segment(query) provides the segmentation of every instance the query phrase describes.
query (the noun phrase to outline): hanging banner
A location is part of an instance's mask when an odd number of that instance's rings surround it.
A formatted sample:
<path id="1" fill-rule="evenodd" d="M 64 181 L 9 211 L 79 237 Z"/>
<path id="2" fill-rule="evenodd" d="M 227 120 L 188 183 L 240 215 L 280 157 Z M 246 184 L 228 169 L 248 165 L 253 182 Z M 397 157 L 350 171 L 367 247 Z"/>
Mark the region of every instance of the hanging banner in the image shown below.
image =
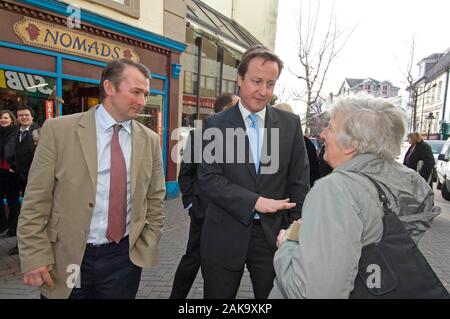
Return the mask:
<path id="1" fill-rule="evenodd" d="M 31 18 L 25 17 L 14 24 L 14 31 L 20 38 L 26 44 L 74 55 L 101 60 L 108 62 L 120 58 L 127 58 L 139 63 L 139 57 L 133 47 L 129 47 L 114 42 L 108 41 L 104 38 L 92 36 L 90 34 L 81 32 L 79 29 L 71 29 L 49 23 Z"/>
<path id="2" fill-rule="evenodd" d="M 54 116 L 54 101 L 52 100 L 45 100 L 45 101 L 46 119 L 53 118 Z"/>

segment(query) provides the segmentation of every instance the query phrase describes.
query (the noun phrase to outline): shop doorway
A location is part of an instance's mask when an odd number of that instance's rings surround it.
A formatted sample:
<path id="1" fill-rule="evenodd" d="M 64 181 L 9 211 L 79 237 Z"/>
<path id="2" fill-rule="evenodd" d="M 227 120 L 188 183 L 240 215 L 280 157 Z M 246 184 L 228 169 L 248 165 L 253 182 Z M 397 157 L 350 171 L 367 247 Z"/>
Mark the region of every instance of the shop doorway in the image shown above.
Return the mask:
<path id="1" fill-rule="evenodd" d="M 163 147 L 163 109 L 163 96 L 155 94 L 150 94 L 147 99 L 147 103 L 137 120 L 144 125 L 151 129 L 155 132 L 159 134 L 160 138 L 160 143 Z"/>
<path id="2" fill-rule="evenodd" d="M 90 83 L 68 80 L 63 80 L 62 98 L 64 102 L 62 109 L 63 110 L 62 115 L 74 114 L 75 113 L 84 112 L 97 105 L 100 103 L 99 96 L 99 85 Z"/>

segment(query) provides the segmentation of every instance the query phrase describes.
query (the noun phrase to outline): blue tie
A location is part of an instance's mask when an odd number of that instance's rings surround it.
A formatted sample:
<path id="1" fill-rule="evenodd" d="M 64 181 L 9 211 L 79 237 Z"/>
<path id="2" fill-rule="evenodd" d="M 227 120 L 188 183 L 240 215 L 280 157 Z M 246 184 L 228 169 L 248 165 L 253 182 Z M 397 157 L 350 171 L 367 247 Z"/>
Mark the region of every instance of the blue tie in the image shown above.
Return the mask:
<path id="1" fill-rule="evenodd" d="M 251 125 L 248 131 L 248 136 L 252 152 L 253 158 L 255 162 L 255 166 L 256 174 L 258 174 L 259 166 L 260 162 L 259 141 L 259 129 L 258 116 L 255 114 L 251 114 L 247 117 L 251 120 Z"/>

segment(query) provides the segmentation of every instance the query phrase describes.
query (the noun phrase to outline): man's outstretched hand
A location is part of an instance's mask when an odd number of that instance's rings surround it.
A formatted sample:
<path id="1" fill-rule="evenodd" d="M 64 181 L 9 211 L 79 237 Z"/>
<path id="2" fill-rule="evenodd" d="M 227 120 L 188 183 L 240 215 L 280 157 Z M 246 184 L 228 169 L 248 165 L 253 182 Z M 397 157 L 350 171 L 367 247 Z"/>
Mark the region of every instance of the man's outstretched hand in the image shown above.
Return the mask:
<path id="1" fill-rule="evenodd" d="M 257 201 L 255 205 L 255 210 L 256 210 L 261 213 L 275 213 L 278 211 L 282 210 L 286 210 L 294 208 L 296 205 L 296 203 L 291 203 L 290 204 L 289 199 L 277 200 L 266 198 L 260 196 Z"/>

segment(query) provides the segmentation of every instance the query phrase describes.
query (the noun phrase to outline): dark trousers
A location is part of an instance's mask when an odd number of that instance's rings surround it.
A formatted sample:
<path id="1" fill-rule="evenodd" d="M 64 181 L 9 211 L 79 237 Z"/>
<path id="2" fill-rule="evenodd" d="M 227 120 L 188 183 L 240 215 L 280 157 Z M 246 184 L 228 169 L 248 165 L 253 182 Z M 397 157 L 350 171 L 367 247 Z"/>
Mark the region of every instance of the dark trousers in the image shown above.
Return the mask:
<path id="1" fill-rule="evenodd" d="M 266 299 L 271 291 L 275 274 L 273 263 L 274 252 L 269 246 L 259 221 L 255 221 L 252 230 L 246 259 L 246 263 L 252 283 L 254 295 L 256 299 Z M 238 271 L 234 271 L 226 269 L 222 266 L 211 262 L 203 257 L 201 265 L 204 282 L 204 298 L 209 299 L 235 299 L 243 273 L 243 269 Z"/>
<path id="2" fill-rule="evenodd" d="M 18 179 L 15 173 L 8 172 L 2 169 L 0 172 L 0 228 L 3 229 L 7 228 L 8 230 L 7 234 L 10 236 L 15 236 L 17 228 L 17 223 L 20 210 L 19 191 L 19 184 Z M 4 196 L 5 198 L 6 196 L 9 213 L 6 215 L 6 210 L 3 201 Z"/>
<path id="3" fill-rule="evenodd" d="M 69 299 L 134 299 L 137 293 L 140 281 L 142 268 L 137 266 L 132 263 L 129 257 L 129 242 L 127 236 L 118 244 L 113 243 L 101 246 L 87 246 L 85 252 L 81 267 L 80 276 L 80 287 L 72 290 Z"/>
<path id="4" fill-rule="evenodd" d="M 194 213 L 191 210 L 190 215 L 190 228 L 186 252 L 182 257 L 180 261 L 174 277 L 173 285 L 171 294 L 169 298 L 172 299 L 186 299 L 199 270 L 201 262 L 200 251 L 200 240 L 204 218 L 196 218 Z"/>

